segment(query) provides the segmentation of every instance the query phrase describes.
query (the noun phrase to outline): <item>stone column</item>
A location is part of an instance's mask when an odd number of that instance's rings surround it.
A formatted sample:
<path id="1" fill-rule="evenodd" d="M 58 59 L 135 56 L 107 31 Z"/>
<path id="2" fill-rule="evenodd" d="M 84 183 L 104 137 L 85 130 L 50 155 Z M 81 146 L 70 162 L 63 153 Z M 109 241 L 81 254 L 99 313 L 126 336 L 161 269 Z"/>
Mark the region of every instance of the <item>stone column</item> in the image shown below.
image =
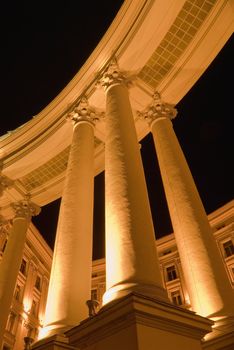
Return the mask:
<path id="1" fill-rule="evenodd" d="M 172 127 L 171 119 L 176 116 L 176 110 L 170 105 L 162 102 L 159 94 L 155 93 L 153 102 L 141 115 L 149 122 L 153 136 L 168 205 L 185 279 L 192 307 L 192 309 L 201 315 L 211 317 L 218 319 L 233 314 L 234 305 L 233 300 L 233 292 L 227 278 L 225 270 L 222 262 L 204 209 L 195 184 L 184 156 Z"/>
<path id="2" fill-rule="evenodd" d="M 74 122 L 74 129 L 63 193 L 59 216 L 49 288 L 46 309 L 44 327 L 40 333 L 39 338 L 45 337 L 55 333 L 59 333 L 69 328 L 79 324 L 79 322 L 88 317 L 88 309 L 85 302 L 90 299 L 91 287 L 92 247 L 93 213 L 94 181 L 94 123 L 99 118 L 94 109 L 89 106 L 87 101 L 84 97 L 78 106 L 67 118 Z"/>
<path id="3" fill-rule="evenodd" d="M 165 289 L 163 289 L 155 245 L 155 239 L 141 157 L 132 114 L 125 77 L 118 69 L 116 62 L 113 62 L 103 77 L 102 82 L 106 91 L 106 126 L 105 159 L 106 231 L 106 291 L 103 298 L 103 305 L 135 291 L 162 300 L 168 300 Z"/>
<path id="4" fill-rule="evenodd" d="M 25 243 L 28 226 L 32 216 L 35 215 L 39 215 L 40 209 L 37 205 L 26 199 L 12 204 L 12 206 L 15 211 L 15 216 L 13 220 L 13 224 L 9 237 L 5 252 L 4 252 L 2 260 L 0 264 L 0 311 L 1 309 L 0 318 L 0 344 L 1 344 L 7 320 L 9 313 L 14 291 L 15 285 L 21 262 Z"/>

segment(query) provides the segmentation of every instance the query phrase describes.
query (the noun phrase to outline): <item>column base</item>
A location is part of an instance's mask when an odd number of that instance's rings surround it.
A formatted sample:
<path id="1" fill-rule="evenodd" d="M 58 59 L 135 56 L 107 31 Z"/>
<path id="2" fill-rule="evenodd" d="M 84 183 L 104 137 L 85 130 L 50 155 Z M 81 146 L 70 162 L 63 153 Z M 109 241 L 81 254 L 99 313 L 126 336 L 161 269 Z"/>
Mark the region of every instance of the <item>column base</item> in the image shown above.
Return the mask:
<path id="1" fill-rule="evenodd" d="M 54 335 L 36 342 L 32 345 L 31 349 L 36 350 L 77 350 L 69 344 L 69 339 L 63 334 L 58 334 Z"/>
<path id="2" fill-rule="evenodd" d="M 43 340 L 45 338 L 51 337 L 55 335 L 63 335 L 65 332 L 74 327 L 75 326 L 57 325 L 48 325 L 50 326 L 46 326 L 40 330 L 39 336 L 39 340 Z"/>
<path id="3" fill-rule="evenodd" d="M 156 347 L 160 349 L 169 350 L 179 350 L 183 349 L 196 350 L 201 350 L 201 340 L 211 329 L 213 322 L 203 317 L 196 315 L 192 312 L 188 311 L 165 302 L 161 302 L 157 300 L 136 293 L 132 293 L 123 298 L 107 305 L 95 316 L 85 320 L 77 326 L 66 332 L 65 334 L 69 340 L 69 345 L 78 348 L 88 350 L 106 350 L 117 350 L 121 349 L 125 350 L 155 350 Z"/>
<path id="4" fill-rule="evenodd" d="M 147 296 L 156 300 L 156 299 L 160 301 L 169 302 L 170 303 L 166 290 L 160 286 L 151 284 L 139 283 L 125 283 L 123 284 L 119 284 L 115 286 L 112 287 L 105 292 L 103 296 L 103 306 L 107 305 L 108 303 L 113 302 L 128 295 L 132 293 L 135 293 Z"/>

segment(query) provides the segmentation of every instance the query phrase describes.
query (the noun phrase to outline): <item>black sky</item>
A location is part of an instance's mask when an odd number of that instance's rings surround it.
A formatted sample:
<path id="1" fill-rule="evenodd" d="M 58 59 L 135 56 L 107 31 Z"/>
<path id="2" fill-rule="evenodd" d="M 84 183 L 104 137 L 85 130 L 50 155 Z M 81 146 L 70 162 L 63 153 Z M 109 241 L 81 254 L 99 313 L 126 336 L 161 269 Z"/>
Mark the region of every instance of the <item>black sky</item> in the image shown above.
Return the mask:
<path id="1" fill-rule="evenodd" d="M 50 7 L 45 3 L 37 1 L 10 1 L 1 6 L 1 116 L 0 135 L 19 126 L 35 115 L 53 99 L 77 72 L 103 35 L 120 7 L 122 1 L 104 1 L 82 2 L 82 7 L 79 1 L 50 2 Z M 233 114 L 232 110 L 233 92 L 233 51 L 234 37 L 232 37 L 205 73 L 177 106 L 178 115 L 173 122 L 175 131 L 189 164 L 207 213 L 211 212 L 233 199 L 233 130 L 232 126 Z M 151 135 L 148 135 L 142 142 L 141 150 L 148 188 L 156 235 L 160 237 L 172 231 L 163 190 L 158 166 Z M 94 233 L 95 259 L 104 255 L 104 194 L 103 189 L 104 175 L 100 174 L 95 180 L 95 200 Z M 52 247 L 55 234 L 59 203 L 58 201 L 42 208 L 41 215 L 32 219 L 48 242 Z"/>

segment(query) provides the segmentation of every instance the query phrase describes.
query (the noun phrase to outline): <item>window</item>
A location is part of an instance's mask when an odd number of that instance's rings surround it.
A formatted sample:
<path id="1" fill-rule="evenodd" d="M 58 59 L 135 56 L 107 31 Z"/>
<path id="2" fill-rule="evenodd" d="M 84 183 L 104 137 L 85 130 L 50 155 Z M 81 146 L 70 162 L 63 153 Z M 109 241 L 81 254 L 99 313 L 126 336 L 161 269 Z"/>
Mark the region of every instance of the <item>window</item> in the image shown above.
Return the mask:
<path id="1" fill-rule="evenodd" d="M 33 334 L 34 330 L 31 326 L 28 326 L 27 337 L 33 338 Z"/>
<path id="2" fill-rule="evenodd" d="M 97 289 L 92 289 L 91 292 L 91 300 L 97 300 Z"/>
<path id="3" fill-rule="evenodd" d="M 171 253 L 172 252 L 169 248 L 168 250 L 163 251 L 162 255 L 166 255 Z"/>
<path id="4" fill-rule="evenodd" d="M 26 270 L 27 264 L 25 260 L 23 258 L 21 264 L 20 268 L 20 272 L 24 275 L 26 275 Z"/>
<path id="5" fill-rule="evenodd" d="M 2 249 L 2 253 L 3 252 L 5 251 L 8 240 L 6 239 L 4 242 Z"/>
<path id="6" fill-rule="evenodd" d="M 6 328 L 8 332 L 12 333 L 13 331 L 14 326 L 15 322 L 16 316 L 15 314 L 11 312 L 8 318 L 7 324 Z"/>
<path id="7" fill-rule="evenodd" d="M 40 276 L 37 276 L 36 279 L 35 283 L 35 287 L 39 292 L 41 289 L 41 280 Z"/>
<path id="8" fill-rule="evenodd" d="M 36 317 L 37 317 L 38 309 L 38 302 L 34 300 L 32 302 L 31 310 L 31 314 Z"/>
<path id="9" fill-rule="evenodd" d="M 177 279 L 177 273 L 174 265 L 170 266 L 166 268 L 167 276 L 167 281 L 171 281 L 175 279 Z"/>
<path id="10" fill-rule="evenodd" d="M 21 287 L 18 285 L 16 285 L 14 296 L 15 300 L 19 300 L 18 301 L 20 300 L 21 291 Z"/>
<path id="11" fill-rule="evenodd" d="M 171 292 L 171 299 L 173 303 L 173 304 L 178 305 L 182 305 L 182 300 L 181 295 L 179 290 Z"/>
<path id="12" fill-rule="evenodd" d="M 227 257 L 228 257 L 232 255 L 234 255 L 234 246 L 232 240 L 228 240 L 230 241 L 226 241 L 223 245 L 224 250 L 226 258 Z"/>
<path id="13" fill-rule="evenodd" d="M 2 350 L 10 350 L 11 348 L 7 345 L 4 344 Z"/>

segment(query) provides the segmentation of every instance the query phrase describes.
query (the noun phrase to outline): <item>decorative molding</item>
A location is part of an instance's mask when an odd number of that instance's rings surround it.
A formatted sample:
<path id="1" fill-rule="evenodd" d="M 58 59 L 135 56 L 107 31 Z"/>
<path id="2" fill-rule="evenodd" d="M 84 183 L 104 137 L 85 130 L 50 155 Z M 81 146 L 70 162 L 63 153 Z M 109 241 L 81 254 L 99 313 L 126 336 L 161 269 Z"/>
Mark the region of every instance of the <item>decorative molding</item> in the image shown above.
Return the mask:
<path id="1" fill-rule="evenodd" d="M 4 234 L 8 235 L 11 225 L 10 226 L 10 221 L 5 219 L 1 214 L 0 216 L 0 235 L 3 234 Z"/>
<path id="2" fill-rule="evenodd" d="M 18 217 L 24 218 L 28 220 L 31 220 L 31 217 L 39 214 L 41 210 L 39 206 L 36 204 L 30 201 L 29 198 L 26 197 L 26 198 L 22 200 L 11 204 L 11 205 L 15 212 L 15 218 L 20 218 Z"/>
<path id="3" fill-rule="evenodd" d="M 6 176 L 2 174 L 0 174 L 0 196 L 2 196 L 5 189 L 13 185 L 14 181 L 13 183 L 13 180 L 12 180 Z"/>
<path id="4" fill-rule="evenodd" d="M 161 96 L 159 92 L 155 91 L 152 97 L 153 97 L 153 101 L 146 109 L 141 112 L 137 113 L 139 118 L 147 121 L 150 126 L 155 120 L 162 118 L 168 118 L 171 120 L 175 118 L 177 114 L 177 110 L 175 109 L 174 105 L 166 103 L 162 101 Z"/>
<path id="5" fill-rule="evenodd" d="M 120 70 L 118 63 L 116 58 L 113 58 L 106 70 L 101 78 L 97 83 L 97 87 L 101 85 L 103 87 L 105 91 L 110 87 L 114 85 L 124 84 L 128 87 L 132 86 L 133 81 L 136 77 L 135 76 L 131 76 L 126 72 Z"/>

